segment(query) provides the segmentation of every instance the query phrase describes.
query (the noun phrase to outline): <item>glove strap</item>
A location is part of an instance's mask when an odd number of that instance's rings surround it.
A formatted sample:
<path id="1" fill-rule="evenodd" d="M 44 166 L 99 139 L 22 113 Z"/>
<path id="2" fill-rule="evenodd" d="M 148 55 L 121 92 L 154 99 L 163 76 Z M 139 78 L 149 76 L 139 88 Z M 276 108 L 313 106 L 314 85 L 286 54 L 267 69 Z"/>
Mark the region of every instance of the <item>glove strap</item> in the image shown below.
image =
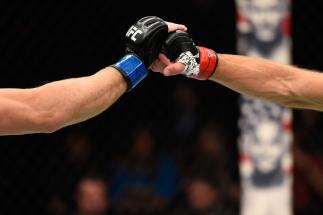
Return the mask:
<path id="1" fill-rule="evenodd" d="M 110 66 L 118 70 L 124 77 L 127 82 L 128 86 L 128 91 L 129 91 L 134 88 L 137 84 L 147 76 L 148 72 L 148 71 L 145 67 L 144 63 L 138 58 L 134 55 L 128 54 L 130 55 L 126 55 L 122 58 L 116 63 Z"/>
<path id="2" fill-rule="evenodd" d="M 200 70 L 198 74 L 191 77 L 201 80 L 206 80 L 210 78 L 215 71 L 218 64 L 218 57 L 216 52 L 210 49 L 203 47 L 197 46 L 199 50 Z"/>

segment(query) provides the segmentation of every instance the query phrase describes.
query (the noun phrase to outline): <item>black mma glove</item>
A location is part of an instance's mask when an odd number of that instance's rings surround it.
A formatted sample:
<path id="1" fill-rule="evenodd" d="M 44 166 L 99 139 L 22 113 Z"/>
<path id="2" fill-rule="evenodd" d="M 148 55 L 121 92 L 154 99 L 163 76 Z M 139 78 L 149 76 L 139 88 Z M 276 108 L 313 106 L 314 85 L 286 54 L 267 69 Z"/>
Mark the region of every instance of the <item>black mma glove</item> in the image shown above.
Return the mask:
<path id="1" fill-rule="evenodd" d="M 204 47 L 196 46 L 188 33 L 183 31 L 176 31 L 169 34 L 169 35 L 163 44 L 161 51 L 163 53 L 172 61 L 178 60 L 176 61 L 185 64 L 185 69 L 182 74 L 186 75 L 186 76 L 200 80 L 205 80 L 209 79 L 214 72 L 218 64 L 218 58 L 216 53 L 212 50 Z"/>
<path id="2" fill-rule="evenodd" d="M 127 81 L 128 85 L 128 90 L 130 90 L 136 86 L 141 80 L 145 78 L 148 73 L 147 67 L 148 69 L 155 58 L 157 58 L 160 49 L 162 45 L 168 34 L 168 27 L 165 21 L 158 17 L 152 16 L 149 16 L 142 18 L 129 28 L 126 34 L 126 55 L 122 58 L 115 64 L 112 66 L 121 72 Z"/>

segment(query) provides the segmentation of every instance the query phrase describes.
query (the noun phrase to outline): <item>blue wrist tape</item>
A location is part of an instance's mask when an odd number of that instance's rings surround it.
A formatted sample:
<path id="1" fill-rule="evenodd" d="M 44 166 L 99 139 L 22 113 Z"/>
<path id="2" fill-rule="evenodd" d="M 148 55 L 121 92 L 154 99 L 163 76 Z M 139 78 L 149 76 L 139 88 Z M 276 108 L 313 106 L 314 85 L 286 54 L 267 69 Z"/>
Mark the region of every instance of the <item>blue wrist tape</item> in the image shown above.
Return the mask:
<path id="1" fill-rule="evenodd" d="M 123 75 L 128 83 L 128 92 L 132 89 L 142 80 L 148 75 L 148 71 L 145 67 L 144 63 L 138 58 L 134 55 L 126 55 L 113 65 L 111 66 L 113 67 L 120 71 Z"/>

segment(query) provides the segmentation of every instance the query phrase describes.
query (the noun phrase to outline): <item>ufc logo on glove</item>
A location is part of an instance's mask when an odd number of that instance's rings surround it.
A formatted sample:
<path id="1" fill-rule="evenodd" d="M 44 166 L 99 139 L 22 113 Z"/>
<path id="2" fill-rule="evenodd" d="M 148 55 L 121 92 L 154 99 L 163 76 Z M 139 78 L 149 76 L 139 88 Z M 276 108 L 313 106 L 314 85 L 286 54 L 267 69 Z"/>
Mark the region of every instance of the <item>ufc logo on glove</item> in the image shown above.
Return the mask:
<path id="1" fill-rule="evenodd" d="M 138 34 L 142 34 L 143 32 L 136 27 L 134 26 L 132 26 L 128 31 L 126 34 L 127 38 L 128 37 L 132 36 L 131 37 L 130 39 L 135 42 L 137 40 L 136 35 Z"/>

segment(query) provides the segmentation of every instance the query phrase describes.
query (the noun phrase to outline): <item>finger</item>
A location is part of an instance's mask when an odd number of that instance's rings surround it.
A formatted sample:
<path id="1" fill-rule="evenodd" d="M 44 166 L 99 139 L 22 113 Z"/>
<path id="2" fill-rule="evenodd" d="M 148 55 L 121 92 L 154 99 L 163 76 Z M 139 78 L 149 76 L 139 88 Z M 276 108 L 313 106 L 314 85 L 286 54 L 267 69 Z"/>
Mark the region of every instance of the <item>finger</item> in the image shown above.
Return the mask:
<path id="1" fill-rule="evenodd" d="M 187 31 L 187 27 L 185 25 L 173 23 L 171 22 L 166 22 L 166 23 L 168 26 L 168 32 L 172 32 L 178 30 L 180 30 Z"/>
<path id="2" fill-rule="evenodd" d="M 156 61 L 155 59 L 149 68 L 150 69 L 153 71 L 156 71 L 157 69 L 158 61 L 159 61 L 157 58 Z"/>
<path id="3" fill-rule="evenodd" d="M 181 63 L 176 63 L 169 65 L 164 69 L 163 74 L 166 76 L 176 75 L 179 74 L 183 73 L 183 72 L 185 69 L 185 65 Z"/>
<path id="4" fill-rule="evenodd" d="M 153 72 L 162 72 L 166 66 L 166 65 L 162 63 L 159 59 L 158 59 L 154 60 L 154 61 L 150 68 Z"/>
<path id="5" fill-rule="evenodd" d="M 172 64 L 171 63 L 171 62 L 167 56 L 165 54 L 161 53 L 160 52 L 159 57 L 160 62 L 167 66 L 168 65 Z"/>
<path id="6" fill-rule="evenodd" d="M 154 72 L 158 72 L 155 64 L 154 63 L 148 68 Z"/>

